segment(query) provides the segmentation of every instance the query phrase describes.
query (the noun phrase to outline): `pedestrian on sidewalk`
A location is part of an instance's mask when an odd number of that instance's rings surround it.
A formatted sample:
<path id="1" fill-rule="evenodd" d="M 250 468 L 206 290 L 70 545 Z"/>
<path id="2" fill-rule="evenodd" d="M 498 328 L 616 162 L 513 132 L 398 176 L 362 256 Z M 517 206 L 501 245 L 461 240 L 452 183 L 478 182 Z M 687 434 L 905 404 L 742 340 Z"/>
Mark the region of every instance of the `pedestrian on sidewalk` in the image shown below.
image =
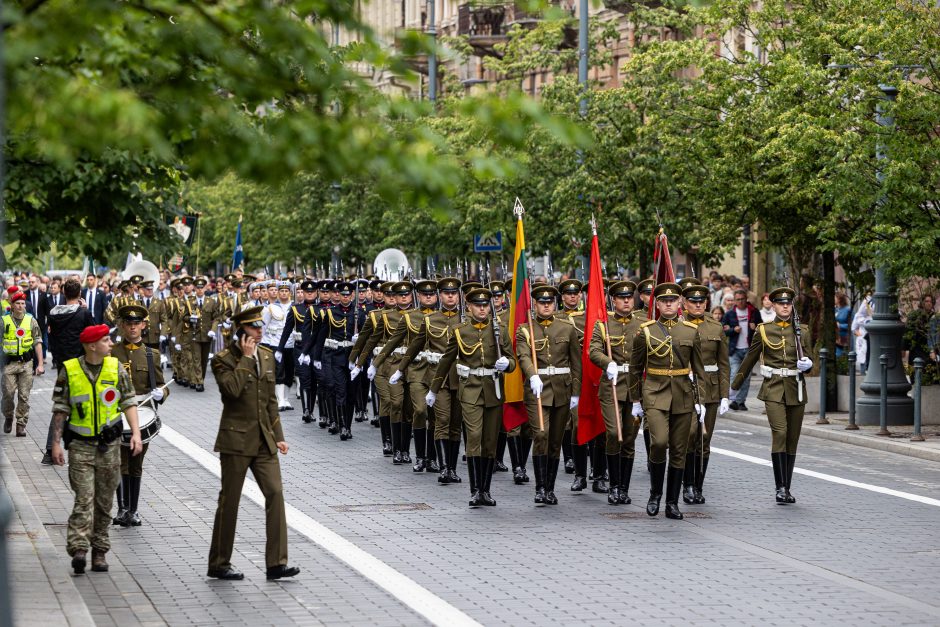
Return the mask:
<path id="1" fill-rule="evenodd" d="M 122 410 L 131 429 L 130 450 L 132 455 L 138 455 L 142 449 L 134 389 L 130 376 L 118 359 L 109 355 L 112 345 L 107 324 L 84 328 L 79 338 L 84 350 L 84 356 L 65 361 L 57 379 L 53 394 L 53 419 L 52 460 L 57 465 L 64 465 L 65 457 L 61 439 L 69 451 L 69 481 L 75 496 L 73 509 L 68 521 L 67 548 L 75 574 L 84 574 L 88 548 L 92 549 L 92 571 L 107 572 L 106 554 L 110 548 L 109 531 L 114 494 L 119 479 L 120 439 L 123 431 Z"/>
<path id="2" fill-rule="evenodd" d="M 732 379 L 735 377 L 752 343 L 755 330 L 762 320 L 759 311 L 747 301 L 747 292 L 741 288 L 734 292 L 734 306 L 727 311 L 722 321 L 722 326 L 725 334 L 729 340 L 729 355 Z M 730 397 L 730 410 L 747 410 L 745 404 L 749 389 L 749 380 L 745 380 L 736 393 Z"/>
<path id="3" fill-rule="evenodd" d="M 235 314 L 231 320 L 238 330 L 228 347 L 215 356 L 212 362 L 212 370 L 220 390 L 223 409 L 214 450 L 219 453 L 221 466 L 221 487 L 214 521 L 207 576 L 227 580 L 241 580 L 245 576 L 231 565 L 239 503 L 246 474 L 249 467 L 265 499 L 267 580 L 297 576 L 300 568 L 287 566 L 287 527 L 281 475 L 277 453 L 287 454 L 289 447 L 284 438 L 275 391 L 276 365 L 272 351 L 259 345 L 262 335 L 262 306 L 254 306 Z"/>
<path id="4" fill-rule="evenodd" d="M 20 291 L 11 296 L 11 313 L 2 317 L 4 333 L 3 338 L 3 351 L 4 359 L 2 385 L 3 396 L 1 405 L 4 418 L 4 434 L 11 433 L 15 414 L 17 437 L 25 437 L 29 413 L 30 392 L 33 384 L 33 376 L 41 376 L 44 371 L 44 362 L 41 329 L 35 317 L 26 312 L 27 294 Z M 37 366 L 32 366 L 35 358 Z"/>

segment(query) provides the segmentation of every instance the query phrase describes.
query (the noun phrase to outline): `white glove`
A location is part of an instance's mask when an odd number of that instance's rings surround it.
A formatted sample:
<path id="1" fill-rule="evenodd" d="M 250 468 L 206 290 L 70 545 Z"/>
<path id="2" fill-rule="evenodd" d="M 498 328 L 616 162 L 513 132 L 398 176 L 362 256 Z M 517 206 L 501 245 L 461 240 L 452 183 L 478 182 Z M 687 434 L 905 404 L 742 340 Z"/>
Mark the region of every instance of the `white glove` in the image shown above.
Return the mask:
<path id="1" fill-rule="evenodd" d="M 400 370 L 396 370 L 391 376 L 389 379 L 389 383 L 393 385 L 398 383 L 400 380 L 402 376 L 402 374 Z"/>
<path id="2" fill-rule="evenodd" d="M 222 326 L 226 329 L 230 329 L 232 325 L 233 324 L 229 321 L 225 321 Z"/>
<path id="3" fill-rule="evenodd" d="M 359 335 L 360 334 L 356 333 L 351 337 L 351 340 L 354 344 L 358 339 Z"/>
<path id="4" fill-rule="evenodd" d="M 214 356 L 214 354 L 210 352 L 208 355 L 208 360 L 212 360 Z"/>
<path id="5" fill-rule="evenodd" d="M 608 379 L 616 383 L 618 376 L 619 372 L 617 362 L 611 361 L 606 369 L 606 375 Z"/>
<path id="6" fill-rule="evenodd" d="M 797 360 L 797 368 L 802 372 L 806 372 L 810 370 L 813 366 L 813 361 L 807 357 L 804 357 Z"/>
<path id="7" fill-rule="evenodd" d="M 178 343 L 177 342 L 174 346 L 174 347 L 176 351 L 180 351 L 182 348 L 180 344 Z"/>
<path id="8" fill-rule="evenodd" d="M 309 355 L 305 354 L 301 354 L 300 358 L 299 359 L 300 363 L 304 365 L 310 365 L 311 361 L 311 359 Z"/>
<path id="9" fill-rule="evenodd" d="M 350 361 L 349 363 L 348 361 L 348 368 L 351 373 L 356 367 L 355 363 Z"/>
<path id="10" fill-rule="evenodd" d="M 164 396 L 164 392 L 162 388 L 156 388 L 151 391 L 151 396 L 153 400 L 159 402 L 163 400 Z"/>
<path id="11" fill-rule="evenodd" d="M 699 423 L 703 423 L 706 411 L 705 405 L 695 403 L 694 407 L 697 414 Z"/>
<path id="12" fill-rule="evenodd" d="M 167 340 L 167 336 L 161 334 L 159 337 L 159 340 L 161 343 L 166 341 Z"/>
<path id="13" fill-rule="evenodd" d="M 377 371 L 374 365 L 372 364 L 371 363 L 367 370 L 367 376 L 370 381 L 374 380 Z"/>
<path id="14" fill-rule="evenodd" d="M 509 365 L 509 361 L 507 357 L 502 356 L 495 362 L 494 366 L 497 371 L 504 372 L 508 369 Z"/>
<path id="15" fill-rule="evenodd" d="M 171 342 L 175 344 L 176 342 L 176 340 L 175 336 L 172 336 L 169 338 L 170 342 Z"/>
<path id="16" fill-rule="evenodd" d="M 208 330 L 207 336 L 211 339 L 215 339 L 216 335 L 215 331 L 214 330 L 210 330 L 209 332 Z"/>
<path id="17" fill-rule="evenodd" d="M 642 416 L 643 412 L 642 405 L 638 402 L 634 402 L 632 406 L 631 413 L 632 417 L 638 417 Z"/>
<path id="18" fill-rule="evenodd" d="M 275 351 L 274 355 L 276 362 L 280 363 L 281 362 L 283 358 L 283 354 L 282 352 L 278 350 L 279 351 Z"/>
<path id="19" fill-rule="evenodd" d="M 575 408 L 579 405 L 579 401 L 580 397 L 578 396 L 572 396 L 570 400 L 569 406 L 570 410 Z"/>
<path id="20" fill-rule="evenodd" d="M 425 400 L 428 407 L 432 407 L 436 401 L 436 394 L 430 391 L 425 395 Z"/>
<path id="21" fill-rule="evenodd" d="M 720 402 L 719 411 L 719 415 L 723 415 L 728 412 L 730 407 L 730 403 L 728 398 L 723 398 Z"/>
<path id="22" fill-rule="evenodd" d="M 322 362 L 318 360 L 316 360 L 312 362 L 315 369 L 320 370 L 322 370 Z"/>
<path id="23" fill-rule="evenodd" d="M 530 388 L 532 392 L 536 397 L 540 397 L 541 393 L 543 389 L 543 383 L 538 375 L 532 375 L 529 380 L 530 384 Z"/>
<path id="24" fill-rule="evenodd" d="M 121 336 L 119 335 L 115 335 L 114 342 L 116 343 L 120 343 L 121 341 Z"/>

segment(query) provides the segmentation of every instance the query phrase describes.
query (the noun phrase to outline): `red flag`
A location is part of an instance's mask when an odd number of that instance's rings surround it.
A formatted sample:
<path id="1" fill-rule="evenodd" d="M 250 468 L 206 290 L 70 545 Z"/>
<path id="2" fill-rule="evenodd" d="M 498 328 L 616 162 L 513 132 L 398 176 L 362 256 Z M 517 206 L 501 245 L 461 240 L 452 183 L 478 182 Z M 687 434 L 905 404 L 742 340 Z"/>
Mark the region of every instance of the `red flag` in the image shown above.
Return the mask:
<path id="1" fill-rule="evenodd" d="M 667 282 L 675 282 L 675 276 L 671 260 L 667 238 L 662 227 L 661 227 L 656 237 L 653 259 L 655 271 L 654 276 L 655 285 Z M 659 318 L 659 314 L 655 306 L 655 299 L 650 304 L 650 309 L 654 320 Z"/>
<path id="2" fill-rule="evenodd" d="M 591 362 L 589 358 L 591 336 L 597 322 L 607 323 L 607 312 L 597 235 L 595 231 L 592 242 L 587 302 L 585 310 L 584 345 L 582 349 L 582 379 L 578 412 L 578 444 L 584 444 L 605 431 L 605 425 L 601 411 L 598 393 L 602 375 L 602 370 Z"/>

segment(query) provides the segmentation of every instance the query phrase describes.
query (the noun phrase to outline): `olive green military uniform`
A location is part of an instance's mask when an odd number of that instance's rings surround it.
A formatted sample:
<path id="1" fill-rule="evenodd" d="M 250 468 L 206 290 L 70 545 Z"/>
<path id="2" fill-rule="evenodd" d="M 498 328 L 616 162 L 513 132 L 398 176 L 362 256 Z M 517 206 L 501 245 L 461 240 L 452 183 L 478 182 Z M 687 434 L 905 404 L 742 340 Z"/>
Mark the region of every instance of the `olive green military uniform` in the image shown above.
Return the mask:
<path id="1" fill-rule="evenodd" d="M 266 525 L 266 541 L 265 560 L 268 568 L 287 564 L 287 528 L 281 476 L 276 444 L 284 440 L 275 391 L 275 362 L 272 351 L 258 345 L 255 358 L 244 355 L 235 340 L 214 357 L 211 366 L 221 394 L 223 409 L 214 450 L 220 454 L 221 470 L 221 484 L 209 555 L 209 571 L 229 569 L 235 536 L 238 508 L 246 473 L 250 469 L 265 499 Z"/>
<path id="2" fill-rule="evenodd" d="M 385 307 L 368 312 L 365 323 L 360 331 L 350 354 L 350 362 L 360 368 L 371 362 L 372 351 L 377 348 L 381 350 L 381 338 L 383 333 L 380 329 L 383 323 L 382 314 L 395 307 Z M 392 433 L 390 413 L 390 400 L 388 378 L 383 369 L 382 373 L 377 371 L 372 382 L 378 397 L 378 416 L 383 446 L 383 455 L 393 455 L 395 448 L 392 442 Z M 366 344 L 373 346 L 367 353 Z M 385 283 L 382 288 L 390 288 L 389 284 Z M 377 337 L 373 345 L 372 338 Z"/>
<path id="3" fill-rule="evenodd" d="M 115 493 L 120 477 L 120 437 L 106 444 L 73 436 L 68 448 L 68 469 L 70 486 L 75 494 L 73 509 L 68 521 L 67 540 L 67 554 L 73 557 L 77 551 L 88 551 L 90 547 L 105 553 L 110 549 L 108 530 L 112 522 L 111 512 Z M 69 380 L 67 370 L 63 367 L 59 372 L 53 392 L 53 414 L 60 412 L 71 415 Z M 122 411 L 136 405 L 134 386 L 126 369 L 119 363 L 117 388 L 120 394 L 119 406 Z M 88 365 L 82 355 L 77 360 L 93 388 L 103 365 Z"/>
<path id="4" fill-rule="evenodd" d="M 122 342 L 112 347 L 111 355 L 119 360 L 130 375 L 134 388 L 139 396 L 148 395 L 152 389 L 150 381 L 151 374 L 146 353 L 150 349 L 153 366 L 153 379 L 157 388 L 164 385 L 165 381 L 160 362 L 159 352 L 153 350 L 146 346 L 129 343 L 125 338 Z M 121 474 L 136 477 L 141 477 L 144 457 L 150 443 L 144 443 L 142 451 L 138 456 L 130 456 L 128 447 L 121 447 Z M 160 403 L 164 402 L 169 395 L 169 387 L 163 390 L 164 396 Z"/>
<path id="5" fill-rule="evenodd" d="M 2 316 L 3 324 L 0 329 L 5 332 L 6 324 L 11 326 L 11 336 L 16 337 L 17 331 L 25 325 L 29 326 L 32 345 L 24 349 L 22 341 L 16 341 L 22 353 L 18 355 L 6 355 L 2 371 L 2 399 L 0 403 L 5 423 L 5 432 L 7 426 L 12 427 L 15 418 L 18 434 L 23 432 L 29 420 L 30 396 L 34 379 L 33 360 L 36 354 L 36 346 L 42 345 L 42 333 L 35 317 L 27 313 L 19 319 L 13 313 Z"/>
<path id="6" fill-rule="evenodd" d="M 192 309 L 199 319 L 195 326 L 193 337 L 193 345 L 192 376 L 189 380 L 197 385 L 203 385 L 214 338 L 218 331 L 216 326 L 220 308 L 218 300 L 213 296 L 204 296 L 200 298 L 194 295 L 192 299 Z"/>
<path id="7" fill-rule="evenodd" d="M 146 308 L 148 313 L 147 325 L 142 334 L 143 343 L 152 348 L 159 350 L 160 340 L 160 335 L 165 335 L 164 330 L 164 318 L 166 314 L 166 302 L 161 299 L 152 297 L 148 299 L 145 297 L 140 300 L 140 305 Z M 158 367 L 160 362 L 159 351 L 156 356 Z"/>

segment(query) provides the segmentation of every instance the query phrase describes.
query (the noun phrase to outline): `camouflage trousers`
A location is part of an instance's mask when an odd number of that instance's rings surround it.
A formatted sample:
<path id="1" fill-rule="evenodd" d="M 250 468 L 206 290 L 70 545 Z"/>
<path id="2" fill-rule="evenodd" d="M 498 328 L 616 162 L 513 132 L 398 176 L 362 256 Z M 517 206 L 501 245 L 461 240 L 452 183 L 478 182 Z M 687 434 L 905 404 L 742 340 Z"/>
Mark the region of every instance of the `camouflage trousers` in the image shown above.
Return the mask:
<path id="1" fill-rule="evenodd" d="M 112 520 L 111 510 L 115 493 L 120 477 L 120 443 L 116 441 L 108 445 L 105 452 L 99 452 L 96 444 L 77 440 L 73 440 L 69 448 L 69 479 L 71 487 L 75 494 L 73 509 L 68 521 L 67 540 L 67 552 L 71 557 L 78 550 L 88 551 L 90 547 L 103 551 L 110 550 L 110 542 L 108 533 Z"/>
<path id="2" fill-rule="evenodd" d="M 25 426 L 29 418 L 29 407 L 30 393 L 33 382 L 33 370 L 32 361 L 8 363 L 3 369 L 2 386 L 2 411 L 4 418 L 14 418 L 14 396 L 17 397 L 15 412 L 16 424 Z"/>

